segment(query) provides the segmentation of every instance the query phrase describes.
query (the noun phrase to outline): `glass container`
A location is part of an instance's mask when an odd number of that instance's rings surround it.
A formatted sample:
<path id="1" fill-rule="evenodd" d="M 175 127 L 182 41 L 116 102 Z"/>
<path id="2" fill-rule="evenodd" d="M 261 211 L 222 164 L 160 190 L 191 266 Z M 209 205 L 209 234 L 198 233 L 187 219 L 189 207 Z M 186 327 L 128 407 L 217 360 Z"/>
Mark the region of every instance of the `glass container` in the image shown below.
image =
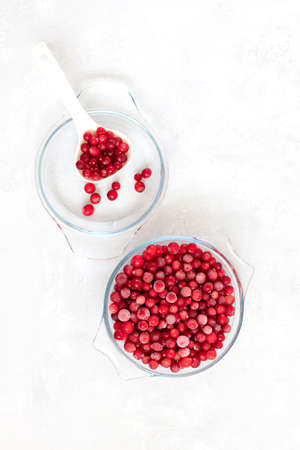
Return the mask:
<path id="1" fill-rule="evenodd" d="M 82 206 L 89 202 L 89 197 L 84 191 L 85 181 L 80 179 L 74 168 L 74 151 L 76 147 L 77 135 L 71 118 L 64 118 L 51 130 L 42 143 L 36 162 L 36 185 L 41 202 L 63 233 L 70 248 L 76 254 L 93 259 L 106 259 L 118 257 L 122 254 L 133 237 L 158 206 L 164 195 L 167 184 L 167 170 L 166 161 L 160 146 L 149 127 L 132 93 L 123 83 L 110 80 L 104 80 L 90 84 L 77 96 L 94 120 L 105 128 L 118 130 L 127 136 L 132 144 L 132 153 L 130 163 L 119 173 L 102 182 L 100 187 L 101 203 L 95 206 L 95 213 L 91 216 L 87 217 L 82 214 Z M 146 167 L 151 167 L 152 177 L 145 180 L 146 188 L 143 193 L 137 193 L 134 188 L 134 174 L 141 171 Z M 117 201 L 109 201 L 106 195 L 113 181 L 118 181 L 122 184 Z"/>

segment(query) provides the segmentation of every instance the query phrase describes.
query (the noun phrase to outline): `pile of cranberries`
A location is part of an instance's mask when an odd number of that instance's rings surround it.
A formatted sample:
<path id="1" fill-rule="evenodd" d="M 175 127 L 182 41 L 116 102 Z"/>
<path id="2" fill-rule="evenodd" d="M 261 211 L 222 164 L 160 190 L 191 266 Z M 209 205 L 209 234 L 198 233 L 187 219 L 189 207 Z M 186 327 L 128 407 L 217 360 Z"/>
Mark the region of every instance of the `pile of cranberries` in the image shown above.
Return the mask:
<path id="1" fill-rule="evenodd" d="M 128 143 L 123 140 L 112 132 L 102 127 L 98 127 L 95 134 L 87 131 L 83 135 L 84 142 L 81 145 L 81 153 L 76 164 L 77 169 L 82 173 L 83 177 L 93 181 L 98 181 L 103 178 L 110 176 L 120 170 L 127 161 L 129 147 Z"/>
<path id="2" fill-rule="evenodd" d="M 124 341 L 124 350 L 153 370 L 159 367 L 168 368 L 174 373 L 186 368 L 198 368 L 202 361 L 216 359 L 217 350 L 222 348 L 226 333 L 231 332 L 230 317 L 234 315 L 234 292 L 230 278 L 209 251 L 203 251 L 194 243 L 180 244 L 172 242 L 167 245 L 148 245 L 142 254 L 136 254 L 115 278 L 115 283 L 110 299 L 109 311 L 114 322 L 114 338 L 119 341 Z"/>

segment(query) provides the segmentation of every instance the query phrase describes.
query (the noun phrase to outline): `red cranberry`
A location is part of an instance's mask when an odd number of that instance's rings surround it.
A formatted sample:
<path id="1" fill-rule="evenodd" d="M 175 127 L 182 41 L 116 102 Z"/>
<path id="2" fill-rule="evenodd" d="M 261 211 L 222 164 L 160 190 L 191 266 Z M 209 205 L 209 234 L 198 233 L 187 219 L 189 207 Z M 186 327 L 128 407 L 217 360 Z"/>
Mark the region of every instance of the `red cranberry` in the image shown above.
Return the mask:
<path id="1" fill-rule="evenodd" d="M 101 177 L 99 173 L 95 172 L 94 172 L 91 177 L 93 181 L 97 181 L 100 180 Z"/>
<path id="2" fill-rule="evenodd" d="M 143 320 L 148 320 L 150 316 L 150 312 L 148 308 L 142 307 L 140 307 L 137 313 L 137 315 L 138 319 Z"/>
<path id="3" fill-rule="evenodd" d="M 187 255 L 186 253 L 183 257 L 183 261 L 187 263 L 192 263 L 192 262 L 194 258 L 192 255 L 187 253 Z"/>
<path id="4" fill-rule="evenodd" d="M 134 176 L 134 180 L 139 182 L 140 181 L 142 180 L 142 175 L 138 173 L 137 172 Z"/>
<path id="5" fill-rule="evenodd" d="M 149 367 L 153 370 L 157 369 L 158 366 L 158 362 L 155 360 L 151 359 L 149 362 Z"/>
<path id="6" fill-rule="evenodd" d="M 88 178 L 90 178 L 92 174 L 90 170 L 88 169 L 84 169 L 82 172 L 83 177 Z"/>
<path id="7" fill-rule="evenodd" d="M 210 344 L 212 344 L 216 342 L 217 340 L 217 336 L 215 332 L 213 332 L 207 336 L 206 341 Z"/>
<path id="8" fill-rule="evenodd" d="M 115 303 L 113 303 L 109 305 L 109 310 L 111 314 L 116 314 L 118 312 L 119 308 L 119 306 Z"/>
<path id="9" fill-rule="evenodd" d="M 151 283 L 154 277 L 154 275 L 152 273 L 148 272 L 144 272 L 143 279 L 146 283 Z M 142 262 L 143 264 L 143 261 Z"/>
<path id="10" fill-rule="evenodd" d="M 132 266 L 137 267 L 142 267 L 144 260 L 143 262 L 143 257 L 139 255 L 136 255 L 132 257 L 131 262 Z"/>
<path id="11" fill-rule="evenodd" d="M 115 280 L 118 286 L 122 286 L 126 284 L 128 280 L 128 278 L 126 274 L 124 273 L 120 273 L 116 276 Z"/>
<path id="12" fill-rule="evenodd" d="M 81 149 L 82 153 L 84 153 L 88 152 L 89 148 L 89 145 L 86 143 L 82 143 L 81 145 Z"/>
<path id="13" fill-rule="evenodd" d="M 126 341 L 124 345 L 125 352 L 126 351 L 132 353 L 136 350 L 136 345 L 133 343 L 129 341 Z"/>
<path id="14" fill-rule="evenodd" d="M 200 272 L 196 275 L 196 279 L 197 283 L 202 284 L 204 283 L 206 279 L 206 275 L 202 272 Z"/>
<path id="15" fill-rule="evenodd" d="M 133 271 L 133 275 L 136 277 L 140 278 L 142 277 L 144 273 L 143 269 L 139 268 L 135 268 Z"/>
<path id="16" fill-rule="evenodd" d="M 153 287 L 156 292 L 159 293 L 163 292 L 165 288 L 165 283 L 163 281 L 159 280 L 158 280 L 154 282 Z"/>
<path id="17" fill-rule="evenodd" d="M 99 155 L 100 151 L 100 149 L 99 148 L 95 146 L 92 146 L 89 148 L 89 152 L 91 156 L 95 157 Z"/>
<path id="18" fill-rule="evenodd" d="M 196 336 L 197 341 L 201 343 L 205 342 L 206 338 L 206 335 L 204 333 L 200 332 L 201 333 L 197 333 Z"/>
<path id="19" fill-rule="evenodd" d="M 148 332 L 142 332 L 139 337 L 139 339 L 142 344 L 146 344 L 150 342 L 150 336 Z"/>
<path id="20" fill-rule="evenodd" d="M 122 288 L 120 292 L 122 297 L 122 298 L 126 299 L 130 297 L 131 293 L 130 289 L 126 287 L 124 288 Z"/>
<path id="21" fill-rule="evenodd" d="M 158 271 L 157 273 L 156 271 L 155 277 L 156 279 L 161 280 L 165 279 L 165 273 L 162 271 Z M 152 277 L 153 277 L 153 276 L 151 273 Z"/>
<path id="22" fill-rule="evenodd" d="M 167 247 L 170 254 L 175 255 L 178 253 L 179 249 L 179 245 L 175 242 L 172 242 L 168 244 L 168 247 Z"/>
<path id="23" fill-rule="evenodd" d="M 223 332 L 226 333 L 230 332 L 231 330 L 231 326 L 228 324 L 223 327 Z"/>
<path id="24" fill-rule="evenodd" d="M 119 302 L 121 301 L 121 297 L 119 293 L 117 292 L 112 292 L 110 296 L 111 301 L 114 302 Z"/>
<path id="25" fill-rule="evenodd" d="M 174 328 L 170 330 L 170 336 L 175 339 L 179 336 L 179 331 L 175 328 Z"/>
<path id="26" fill-rule="evenodd" d="M 123 340 L 124 338 L 124 334 L 121 330 L 117 330 L 116 332 L 115 330 L 114 337 L 117 340 Z"/>
<path id="27" fill-rule="evenodd" d="M 169 312 L 169 308 L 168 305 L 164 304 L 161 304 L 159 307 L 159 312 L 161 315 L 165 315 Z"/>
<path id="28" fill-rule="evenodd" d="M 107 196 L 108 199 L 112 201 L 116 200 L 118 196 L 118 195 L 117 191 L 113 190 L 109 190 L 111 191 L 108 191 Z"/>
<path id="29" fill-rule="evenodd" d="M 89 142 L 92 136 L 93 135 L 89 132 L 85 132 L 83 135 L 83 139 L 87 142 Z"/>
<path id="30" fill-rule="evenodd" d="M 175 303 L 177 300 L 177 296 L 174 292 L 170 291 L 170 293 L 169 291 L 166 297 L 167 302 L 173 304 L 171 303 Z"/>
<path id="31" fill-rule="evenodd" d="M 145 178 L 149 178 L 151 176 L 152 172 L 150 168 L 146 168 L 144 169 L 143 169 L 142 173 L 142 177 Z"/>
<path id="32" fill-rule="evenodd" d="M 79 160 L 76 162 L 76 166 L 78 170 L 83 170 L 85 167 L 85 163 L 83 161 Z"/>
<path id="33" fill-rule="evenodd" d="M 191 310 L 195 310 L 194 311 L 198 309 L 199 309 L 199 303 L 197 302 L 192 302 L 190 305 Z"/>
<path id="34" fill-rule="evenodd" d="M 125 142 L 122 142 L 118 147 L 118 148 L 122 153 L 126 153 L 129 149 L 129 145 Z"/>
<path id="35" fill-rule="evenodd" d="M 217 291 L 212 291 L 211 296 L 212 299 L 215 300 L 219 298 L 219 295 Z"/>
<path id="36" fill-rule="evenodd" d="M 210 316 L 215 316 L 216 314 L 216 309 L 212 307 L 209 307 L 207 310 L 207 314 Z"/>
<path id="37" fill-rule="evenodd" d="M 102 135 L 106 133 L 106 130 L 102 127 L 98 127 L 96 131 L 96 134 L 99 135 L 97 136 Z"/>
<path id="38" fill-rule="evenodd" d="M 184 297 L 190 297 L 191 295 L 191 289 L 188 287 L 186 286 L 182 288 L 181 291 L 181 295 Z"/>
<path id="39" fill-rule="evenodd" d="M 91 194 L 95 192 L 96 188 L 96 186 L 92 183 L 86 183 L 84 187 L 85 192 L 89 194 Z"/>
<path id="40" fill-rule="evenodd" d="M 223 283 L 220 281 L 216 281 L 214 284 L 214 289 L 217 291 L 221 291 L 224 287 Z"/>
<path id="41" fill-rule="evenodd" d="M 149 318 L 148 323 L 149 321 L 149 326 L 154 327 L 158 325 L 159 323 L 159 316 L 155 315 L 151 315 Z"/>
<path id="42" fill-rule="evenodd" d="M 202 297 L 202 293 L 199 289 L 195 289 L 192 293 L 192 299 L 196 301 L 200 301 Z"/>
<path id="43" fill-rule="evenodd" d="M 83 207 L 82 211 L 85 216 L 89 216 L 93 214 L 94 212 L 94 206 L 90 204 L 88 204 Z"/>
<path id="44" fill-rule="evenodd" d="M 218 277 L 217 271 L 214 269 L 212 269 L 208 271 L 207 274 L 209 280 L 212 281 L 216 281 Z"/>
<path id="45" fill-rule="evenodd" d="M 98 204 L 101 200 L 101 196 L 97 193 L 93 193 L 90 197 L 90 199 L 91 203 L 96 204 Z"/>
<path id="46" fill-rule="evenodd" d="M 166 321 L 168 325 L 174 325 L 175 321 L 176 323 L 176 318 L 174 314 L 168 314 L 166 317 Z"/>
<path id="47" fill-rule="evenodd" d="M 230 284 L 231 282 L 231 281 L 230 277 L 226 276 L 225 275 L 222 279 L 223 284 L 226 286 Z"/>
<path id="48" fill-rule="evenodd" d="M 173 363 L 171 366 L 171 370 L 174 374 L 175 373 L 179 372 L 180 368 L 178 364 L 177 363 Z"/>
<path id="49" fill-rule="evenodd" d="M 176 272 L 175 275 L 176 279 L 181 281 L 185 279 L 186 276 L 184 271 L 182 270 L 180 270 Z"/>
<path id="50" fill-rule="evenodd" d="M 135 183 L 135 190 L 140 193 L 144 191 L 145 189 L 145 184 L 141 181 L 139 181 Z"/>
<path id="51" fill-rule="evenodd" d="M 148 327 L 148 322 L 144 320 L 140 321 L 139 321 L 137 325 L 137 328 L 142 331 L 143 331 L 147 330 L 149 326 Z"/>
<path id="52" fill-rule="evenodd" d="M 229 305 L 233 304 L 235 300 L 233 296 L 231 295 L 226 295 L 225 298 L 225 303 Z"/>
<path id="53" fill-rule="evenodd" d="M 144 304 L 146 299 L 145 300 L 145 296 L 141 295 L 140 295 L 136 298 L 136 302 L 138 305 L 142 305 Z"/>
<path id="54" fill-rule="evenodd" d="M 97 136 L 93 136 L 89 139 L 89 143 L 91 146 L 95 146 L 99 143 L 98 138 Z"/>
<path id="55" fill-rule="evenodd" d="M 221 325 L 225 325 L 227 324 L 229 320 L 227 316 L 225 314 L 221 314 L 217 316 L 217 323 Z"/>
<path id="56" fill-rule="evenodd" d="M 203 328 L 203 333 L 206 333 L 204 334 L 209 335 L 212 331 L 212 327 L 209 325 L 205 325 Z"/>
<path id="57" fill-rule="evenodd" d="M 215 350 L 209 350 L 207 353 L 207 359 L 213 360 L 214 359 L 215 359 L 217 355 Z"/>
<path id="58" fill-rule="evenodd" d="M 224 290 L 225 290 L 225 294 L 229 295 L 233 293 L 234 291 L 233 287 L 231 286 L 226 286 Z"/>
<path id="59" fill-rule="evenodd" d="M 180 335 L 180 337 L 179 335 L 176 342 L 178 346 L 178 347 L 183 348 L 188 346 L 190 341 L 188 337 L 184 335 Z"/>
<path id="60" fill-rule="evenodd" d="M 208 293 L 212 292 L 213 288 L 213 284 L 210 282 L 206 282 L 203 286 L 203 288 L 202 288 L 205 293 Z"/>
<path id="61" fill-rule="evenodd" d="M 196 320 L 194 319 L 189 319 L 187 322 L 187 327 L 192 330 L 194 330 L 198 328 L 198 324 Z"/>
<path id="62" fill-rule="evenodd" d="M 135 302 L 131 302 L 133 303 L 130 303 L 129 307 L 130 311 L 134 312 L 138 312 L 137 311 L 139 307 L 139 304 Z"/>
<path id="63" fill-rule="evenodd" d="M 192 362 L 192 358 L 188 357 L 187 357 L 180 359 L 180 366 L 181 368 L 185 368 L 190 367 Z"/>
<path id="64" fill-rule="evenodd" d="M 190 355 L 190 353 L 191 353 L 189 348 L 187 347 L 185 348 L 180 348 L 178 352 L 178 354 L 182 357 L 180 358 L 184 358 Z"/>
<path id="65" fill-rule="evenodd" d="M 167 358 L 163 358 L 160 363 L 164 368 L 169 368 L 171 365 L 171 359 Z"/>
<path id="66" fill-rule="evenodd" d="M 121 185 L 120 184 L 118 181 L 116 181 L 112 183 L 112 189 L 115 190 L 119 190 Z"/>

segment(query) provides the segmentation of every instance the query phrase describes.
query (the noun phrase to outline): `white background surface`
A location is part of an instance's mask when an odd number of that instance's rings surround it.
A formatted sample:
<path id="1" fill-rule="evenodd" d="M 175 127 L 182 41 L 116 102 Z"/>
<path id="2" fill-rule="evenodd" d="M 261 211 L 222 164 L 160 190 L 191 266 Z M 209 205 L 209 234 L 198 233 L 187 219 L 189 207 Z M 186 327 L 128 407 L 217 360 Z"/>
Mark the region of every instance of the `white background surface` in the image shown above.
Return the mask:
<path id="1" fill-rule="evenodd" d="M 300 294 L 299 269 L 300 70 L 300 5 L 298 1 L 222 1 L 173 2 L 117 1 L 0 0 L 1 116 L 0 194 L 1 198 L 1 263 L 0 339 L 1 357 L 0 386 L 0 448 L 4 450 L 30 449 L 57 450 L 158 450 L 295 450 L 300 448 L 299 419 L 299 340 Z M 30 52 L 31 45 L 44 39 L 51 47 L 75 88 L 79 89 L 83 80 L 104 74 L 118 74 L 129 81 L 146 107 L 168 155 L 170 166 L 170 184 L 160 215 L 160 223 L 153 218 L 144 229 L 145 238 L 168 233 L 176 217 L 187 217 L 192 235 L 210 227 L 221 227 L 230 237 L 239 254 L 255 267 L 256 275 L 248 293 L 243 329 L 233 349 L 217 366 L 199 376 L 181 380 L 145 379 L 128 382 L 119 379 L 110 363 L 94 350 L 92 343 L 100 317 L 102 294 L 109 268 L 74 257 L 68 249 L 62 236 L 40 205 L 32 182 L 35 152 L 45 132 L 61 114 L 61 109 L 33 63 Z"/>

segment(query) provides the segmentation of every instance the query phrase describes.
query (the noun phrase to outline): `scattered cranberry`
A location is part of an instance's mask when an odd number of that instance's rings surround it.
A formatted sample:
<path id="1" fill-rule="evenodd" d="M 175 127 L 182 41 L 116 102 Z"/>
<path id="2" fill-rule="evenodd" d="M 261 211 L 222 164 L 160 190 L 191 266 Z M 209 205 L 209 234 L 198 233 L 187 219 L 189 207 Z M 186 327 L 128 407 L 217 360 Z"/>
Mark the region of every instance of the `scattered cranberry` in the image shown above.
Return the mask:
<path id="1" fill-rule="evenodd" d="M 94 212 L 94 206 L 90 204 L 88 204 L 83 207 L 82 211 L 85 216 L 89 216 L 93 214 Z"/>
<path id="2" fill-rule="evenodd" d="M 118 181 L 116 181 L 112 183 L 112 189 L 117 191 L 118 190 L 119 190 L 121 185 L 120 184 Z"/>
<path id="3" fill-rule="evenodd" d="M 92 183 L 86 183 L 84 187 L 85 192 L 89 194 L 91 194 L 95 192 L 96 188 L 94 184 Z"/>
<path id="4" fill-rule="evenodd" d="M 180 245 L 173 241 L 167 246 L 149 245 L 142 254 L 134 255 L 131 260 L 115 278 L 115 287 L 111 295 L 110 313 L 114 322 L 114 339 L 124 341 L 124 350 L 132 354 L 135 359 L 155 370 L 160 366 L 175 373 L 188 368 L 195 369 L 204 361 L 217 358 L 217 350 L 222 348 L 225 335 L 231 331 L 230 319 L 235 313 L 234 303 L 235 299 L 231 280 L 210 252 L 204 252 L 193 243 Z"/>
<path id="5" fill-rule="evenodd" d="M 150 168 L 145 168 L 142 172 L 142 174 L 141 174 L 143 178 L 149 178 L 151 176 L 152 172 Z"/>
<path id="6" fill-rule="evenodd" d="M 101 200 L 101 196 L 97 193 L 93 193 L 90 197 L 90 199 L 91 203 L 96 204 L 98 204 Z"/>
<path id="7" fill-rule="evenodd" d="M 116 190 L 110 190 L 109 192 L 108 190 L 107 197 L 108 199 L 112 201 L 116 200 L 118 196 L 118 194 Z"/>
<path id="8" fill-rule="evenodd" d="M 134 180 L 137 181 L 141 181 L 142 179 L 142 175 L 140 173 L 136 173 L 134 176 Z"/>
<path id="9" fill-rule="evenodd" d="M 135 190 L 140 193 L 144 191 L 145 189 L 145 184 L 141 181 L 137 181 L 135 184 Z"/>

